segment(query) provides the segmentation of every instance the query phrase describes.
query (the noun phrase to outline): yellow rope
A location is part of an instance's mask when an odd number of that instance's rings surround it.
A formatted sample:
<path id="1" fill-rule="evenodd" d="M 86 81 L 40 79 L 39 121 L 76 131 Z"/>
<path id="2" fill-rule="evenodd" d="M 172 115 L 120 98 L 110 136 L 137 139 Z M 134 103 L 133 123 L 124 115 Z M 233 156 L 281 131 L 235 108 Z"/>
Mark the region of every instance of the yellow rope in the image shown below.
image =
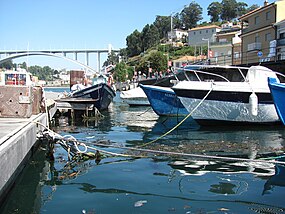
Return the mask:
<path id="1" fill-rule="evenodd" d="M 190 117 L 193 113 L 203 102 L 208 96 L 213 89 L 212 86 L 211 88 L 205 96 L 192 111 L 182 120 L 175 126 L 167 132 L 155 139 L 151 141 L 146 143 L 136 147 L 143 147 L 147 145 L 151 144 L 159 140 L 169 134 L 181 125 L 184 121 Z"/>

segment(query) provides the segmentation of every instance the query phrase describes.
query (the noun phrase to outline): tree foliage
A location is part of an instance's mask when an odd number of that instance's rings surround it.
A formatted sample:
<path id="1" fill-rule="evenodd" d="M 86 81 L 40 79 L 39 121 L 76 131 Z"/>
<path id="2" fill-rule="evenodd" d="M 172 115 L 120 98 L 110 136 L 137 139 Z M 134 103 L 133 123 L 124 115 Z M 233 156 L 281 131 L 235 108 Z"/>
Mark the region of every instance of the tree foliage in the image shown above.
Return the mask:
<path id="1" fill-rule="evenodd" d="M 222 4 L 218 2 L 213 2 L 208 6 L 207 11 L 208 9 L 208 14 L 211 18 L 210 17 L 211 22 L 218 22 L 220 19 L 220 15 L 222 11 Z"/>
<path id="2" fill-rule="evenodd" d="M 159 34 L 158 30 L 155 25 L 149 25 L 147 24 L 143 29 L 141 34 L 142 42 L 142 50 L 144 51 L 158 44 L 159 44 Z"/>
<path id="3" fill-rule="evenodd" d="M 159 51 L 152 51 L 146 55 L 141 58 L 139 65 L 135 68 L 140 71 L 141 71 L 147 75 L 149 75 L 149 68 L 151 68 L 153 73 L 156 72 L 163 72 L 167 70 L 167 57 L 163 52 Z"/>
<path id="4" fill-rule="evenodd" d="M 13 68 L 13 64 L 12 60 L 9 60 L 0 64 L 0 68 L 10 70 Z"/>
<path id="5" fill-rule="evenodd" d="M 190 29 L 197 26 L 198 21 L 200 21 L 203 19 L 202 14 L 202 9 L 200 5 L 193 1 L 193 2 L 190 3 L 189 6 L 185 7 L 184 8 L 181 12 L 180 17 L 185 29 Z"/>
<path id="6" fill-rule="evenodd" d="M 236 16 L 239 17 L 247 13 L 247 9 L 248 5 L 246 3 L 242 2 L 237 2 L 236 9 Z"/>
<path id="7" fill-rule="evenodd" d="M 142 46 L 141 33 L 137 30 L 136 30 L 126 38 L 127 44 L 127 48 L 128 56 L 132 56 L 139 55 L 142 51 Z"/>
<path id="8" fill-rule="evenodd" d="M 256 4 L 254 4 L 249 7 L 247 9 L 246 13 L 247 13 L 260 7 Z"/>
<path id="9" fill-rule="evenodd" d="M 110 54 L 109 53 L 107 59 L 103 64 L 103 66 L 114 65 L 116 65 L 119 61 L 119 56 L 112 50 Z"/>
<path id="10" fill-rule="evenodd" d="M 41 67 L 41 66 L 36 65 L 34 66 L 29 66 L 28 70 L 29 70 L 30 73 L 32 73 L 32 75 L 37 76 L 40 80 L 44 80 L 49 81 L 53 80 L 53 76 L 55 72 L 54 69 L 53 69 L 48 66 Z"/>
<path id="11" fill-rule="evenodd" d="M 159 34 L 159 38 L 161 39 L 166 38 L 168 33 L 171 29 L 171 17 L 169 16 L 156 16 L 156 18 L 153 24 L 158 30 Z"/>
<path id="12" fill-rule="evenodd" d="M 222 3 L 222 9 L 223 7 L 221 15 L 222 20 L 229 21 L 237 17 L 237 13 L 236 8 L 237 8 L 237 4 L 236 0 L 222 0 L 221 5 Z"/>
<path id="13" fill-rule="evenodd" d="M 124 82 L 128 79 L 131 79 L 133 77 L 134 71 L 133 67 L 129 66 L 125 63 L 123 62 L 121 62 L 116 65 L 115 70 L 113 75 L 115 80 L 119 82 Z"/>

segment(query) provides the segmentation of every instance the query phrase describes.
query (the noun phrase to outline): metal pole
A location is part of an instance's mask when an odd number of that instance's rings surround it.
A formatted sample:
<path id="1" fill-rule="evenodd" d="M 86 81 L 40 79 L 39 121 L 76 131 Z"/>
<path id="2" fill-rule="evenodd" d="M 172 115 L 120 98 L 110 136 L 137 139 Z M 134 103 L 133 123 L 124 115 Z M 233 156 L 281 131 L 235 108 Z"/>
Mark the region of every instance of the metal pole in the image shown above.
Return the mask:
<path id="1" fill-rule="evenodd" d="M 171 38 L 170 36 L 171 40 L 171 44 L 173 41 L 173 21 L 172 12 L 171 14 Z"/>

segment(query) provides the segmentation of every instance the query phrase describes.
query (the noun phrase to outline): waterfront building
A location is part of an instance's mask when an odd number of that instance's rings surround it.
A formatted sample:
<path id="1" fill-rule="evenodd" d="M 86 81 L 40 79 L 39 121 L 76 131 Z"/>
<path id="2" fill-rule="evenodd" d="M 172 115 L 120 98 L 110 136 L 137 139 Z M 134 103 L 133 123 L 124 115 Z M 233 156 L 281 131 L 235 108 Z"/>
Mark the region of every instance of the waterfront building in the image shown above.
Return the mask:
<path id="1" fill-rule="evenodd" d="M 239 18 L 242 24 L 242 30 L 241 37 L 242 43 L 241 47 L 242 57 L 241 64 L 247 64 L 260 62 L 265 61 L 271 61 L 275 60 L 275 51 L 276 40 L 276 29 L 274 24 L 279 22 L 285 19 L 285 1 L 281 0 L 269 4 L 267 0 L 265 0 L 264 5 L 244 15 Z"/>
<path id="2" fill-rule="evenodd" d="M 240 36 L 241 32 L 241 26 L 238 24 L 234 25 L 234 24 L 230 22 L 228 23 L 223 24 L 221 29 L 216 35 L 216 42 L 214 42 L 210 43 L 210 49 L 211 53 L 210 57 L 211 63 L 217 64 L 220 65 L 225 65 L 240 64 L 240 54 L 241 40 L 239 36 Z"/>

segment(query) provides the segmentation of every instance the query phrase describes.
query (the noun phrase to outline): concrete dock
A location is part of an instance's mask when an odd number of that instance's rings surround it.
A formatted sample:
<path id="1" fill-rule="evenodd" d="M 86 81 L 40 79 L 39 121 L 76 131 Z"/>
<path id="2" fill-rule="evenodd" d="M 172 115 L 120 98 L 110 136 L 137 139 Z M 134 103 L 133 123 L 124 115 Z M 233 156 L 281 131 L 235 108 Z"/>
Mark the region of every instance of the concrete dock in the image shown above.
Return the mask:
<path id="1" fill-rule="evenodd" d="M 0 118 L 0 167 L 1 171 L 0 176 L 0 201 L 4 198 L 6 194 L 9 190 L 18 175 L 22 170 L 26 161 L 27 161 L 30 156 L 32 152 L 32 148 L 35 146 L 37 139 L 37 134 L 40 130 L 44 130 L 44 128 L 47 124 L 47 113 L 40 113 L 36 115 L 33 115 L 29 118 Z M 43 124 L 43 126 L 38 124 Z"/>

